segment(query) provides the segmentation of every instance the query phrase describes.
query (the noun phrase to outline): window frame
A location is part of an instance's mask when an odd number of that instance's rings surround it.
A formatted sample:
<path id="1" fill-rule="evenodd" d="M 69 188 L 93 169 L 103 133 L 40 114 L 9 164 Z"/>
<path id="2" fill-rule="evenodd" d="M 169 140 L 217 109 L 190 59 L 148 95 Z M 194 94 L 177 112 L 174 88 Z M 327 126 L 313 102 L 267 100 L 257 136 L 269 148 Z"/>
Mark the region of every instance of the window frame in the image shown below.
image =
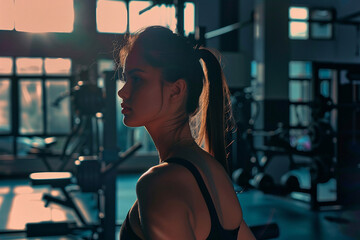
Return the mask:
<path id="1" fill-rule="evenodd" d="M 47 95 L 46 82 L 49 80 L 62 80 L 60 81 L 68 80 L 71 89 L 74 77 L 72 74 L 68 75 L 54 74 L 47 75 L 45 71 L 45 67 L 43 63 L 42 68 L 42 74 L 32 75 L 28 75 L 24 74 L 18 75 L 16 72 L 16 58 L 23 58 L 23 56 L 13 57 L 15 56 L 10 56 L 13 60 L 12 70 L 12 74 L 4 75 L 0 75 L 0 79 L 9 79 L 10 81 L 10 115 L 10 131 L 7 133 L 0 133 L 0 138 L 7 137 L 13 137 L 12 142 L 12 147 L 11 151 L 13 155 L 18 156 L 18 145 L 17 139 L 19 138 L 26 137 L 30 138 L 35 137 L 40 137 L 44 138 L 49 137 L 66 137 L 70 133 L 48 133 L 47 126 Z M 23 79 L 28 80 L 40 79 L 41 81 L 42 94 L 41 98 L 42 104 L 42 111 L 43 113 L 41 121 L 43 122 L 43 128 L 42 132 L 29 134 L 20 132 L 20 106 L 21 102 L 20 97 L 20 83 Z M 69 113 L 70 111 L 70 125 L 69 132 L 73 126 L 73 113 L 70 106 Z M 41 57 L 43 61 L 48 57 Z"/>
<path id="2" fill-rule="evenodd" d="M 301 40 L 299 41 L 310 40 L 320 41 L 327 40 L 333 40 L 335 39 L 334 34 L 335 30 L 335 26 L 334 22 L 336 18 L 336 12 L 334 8 L 330 7 L 310 7 L 297 5 L 293 5 L 289 7 L 289 12 L 291 8 L 307 8 L 308 12 L 308 19 L 291 19 L 289 16 L 288 23 L 289 28 L 288 32 L 288 36 L 290 40 Z M 290 36 L 291 30 L 290 23 L 293 22 L 297 22 L 306 23 L 307 25 L 307 38 L 293 38 Z M 313 32 L 312 27 L 314 23 L 318 23 L 331 24 L 331 37 L 314 37 L 314 33 Z M 313 20 L 312 17 L 312 12 L 316 11 L 319 10 L 327 11 L 331 12 L 332 17 L 331 20 Z"/>

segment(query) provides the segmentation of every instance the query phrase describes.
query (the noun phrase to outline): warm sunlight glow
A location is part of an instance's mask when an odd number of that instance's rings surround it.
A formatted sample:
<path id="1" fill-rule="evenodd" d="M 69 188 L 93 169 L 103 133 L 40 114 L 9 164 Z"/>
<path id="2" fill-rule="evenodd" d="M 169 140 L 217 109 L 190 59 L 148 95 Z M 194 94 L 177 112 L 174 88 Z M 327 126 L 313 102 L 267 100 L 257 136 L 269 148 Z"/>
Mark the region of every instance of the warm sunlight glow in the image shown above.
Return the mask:
<path id="1" fill-rule="evenodd" d="M 41 172 L 37 173 L 34 173 L 30 174 L 30 178 L 33 179 L 38 180 L 51 178 L 52 179 L 64 179 L 72 177 L 72 174 L 69 172 Z"/>
<path id="2" fill-rule="evenodd" d="M 52 221 L 64 221 L 68 220 L 66 213 L 64 209 L 53 208 L 51 212 Z"/>
<path id="3" fill-rule="evenodd" d="M 189 33 L 194 33 L 195 31 L 195 7 L 194 3 L 185 3 L 184 16 L 184 25 L 185 35 L 189 35 Z"/>
<path id="4" fill-rule="evenodd" d="M 18 194 L 13 198 L 11 207 L 9 212 L 8 219 L 6 226 L 7 229 L 24 229 L 27 222 L 34 222 L 47 221 L 51 220 L 51 208 L 44 208 L 44 202 L 42 199 L 43 193 L 39 192 L 40 193 L 22 194 Z"/>
<path id="5" fill-rule="evenodd" d="M 14 0 L 0 0 L 0 30 L 13 30 L 14 28 L 14 21 L 15 23 L 14 16 L 14 11 L 15 13 L 14 6 Z M 0 65 L 1 67 L 1 63 Z"/>
<path id="6" fill-rule="evenodd" d="M 9 75 L 13 73 L 13 59 L 9 57 L 0 57 L 0 75 Z"/>
<path id="7" fill-rule="evenodd" d="M 17 58 L 16 61 L 16 73 L 20 75 L 39 75 L 43 73 L 43 59 L 41 58 Z"/>
<path id="8" fill-rule="evenodd" d="M 13 192 L 16 194 L 22 194 L 33 193 L 33 188 L 29 186 L 18 186 L 14 188 Z"/>
<path id="9" fill-rule="evenodd" d="M 49 75 L 71 75 L 71 59 L 65 58 L 45 58 L 44 63 L 45 73 Z"/>
<path id="10" fill-rule="evenodd" d="M 15 0 L 15 28 L 17 31 L 32 32 L 72 32 L 74 23 L 74 7 L 73 0 Z"/>
<path id="11" fill-rule="evenodd" d="M 98 32 L 117 33 L 125 33 L 127 26 L 127 11 L 125 2 L 120 1 L 98 0 L 96 10 L 96 16 L 97 28 Z"/>
<path id="12" fill-rule="evenodd" d="M 4 195 L 9 193 L 10 191 L 10 187 L 6 186 L 7 187 L 2 186 L 1 188 L 0 186 L 0 195 Z"/>
<path id="13" fill-rule="evenodd" d="M 155 6 L 151 9 L 139 15 L 140 11 L 150 6 L 152 2 L 148 1 L 131 1 L 129 4 L 129 29 L 131 33 L 136 31 L 141 28 L 148 26 L 155 25 L 159 25 L 169 27 L 173 32 L 176 28 L 175 7 L 168 7 L 163 4 L 159 6 Z"/>
<path id="14" fill-rule="evenodd" d="M 303 20 L 307 20 L 309 17 L 308 9 L 304 7 L 290 7 L 289 12 L 289 17 L 290 19 Z"/>
<path id="15" fill-rule="evenodd" d="M 289 27 L 290 31 L 289 34 L 291 39 L 308 39 L 308 23 L 306 22 L 299 22 L 293 21 L 289 23 Z"/>

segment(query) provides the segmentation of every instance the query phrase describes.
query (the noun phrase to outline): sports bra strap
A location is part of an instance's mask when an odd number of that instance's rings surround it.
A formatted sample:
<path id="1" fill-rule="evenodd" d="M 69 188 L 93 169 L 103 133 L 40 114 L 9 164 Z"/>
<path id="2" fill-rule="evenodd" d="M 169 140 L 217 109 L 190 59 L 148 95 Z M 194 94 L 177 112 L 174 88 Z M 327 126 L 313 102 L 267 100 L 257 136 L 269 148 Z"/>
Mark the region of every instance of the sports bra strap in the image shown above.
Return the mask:
<path id="1" fill-rule="evenodd" d="M 214 205 L 210 194 L 201 175 L 199 171 L 192 163 L 187 160 L 180 158 L 170 158 L 165 161 L 165 162 L 170 163 L 175 163 L 181 165 L 186 168 L 192 173 L 196 180 L 203 196 L 209 211 L 212 226 L 215 227 L 221 227 L 218 217 L 215 206 Z"/>

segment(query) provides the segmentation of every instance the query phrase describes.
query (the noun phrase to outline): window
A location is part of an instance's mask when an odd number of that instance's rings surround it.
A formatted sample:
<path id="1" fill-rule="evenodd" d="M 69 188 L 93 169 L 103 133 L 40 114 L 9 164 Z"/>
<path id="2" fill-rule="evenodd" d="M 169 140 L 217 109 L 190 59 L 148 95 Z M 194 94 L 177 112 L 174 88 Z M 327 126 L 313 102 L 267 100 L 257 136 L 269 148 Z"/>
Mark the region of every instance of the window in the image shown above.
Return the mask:
<path id="1" fill-rule="evenodd" d="M 302 7 L 290 7 L 289 12 L 289 21 L 290 19 L 289 26 L 289 37 L 292 39 L 307 39 L 309 38 L 308 29 L 308 23 L 309 17 L 308 8 Z"/>
<path id="2" fill-rule="evenodd" d="M 159 6 L 155 6 L 147 11 L 140 14 L 140 10 L 141 11 L 151 6 L 152 2 L 148 1 L 131 1 L 129 4 L 129 20 L 130 24 L 129 29 L 130 32 L 135 32 L 139 29 L 146 26 L 155 25 L 159 25 L 166 26 L 174 30 L 176 25 L 175 12 L 175 7 L 169 7 L 163 4 Z"/>
<path id="3" fill-rule="evenodd" d="M 71 59 L 61 58 L 31 58 L 19 57 L 15 59 L 8 57 L 0 57 L 0 145 L 3 145 L 0 149 L 0 154 L 26 154 L 34 137 L 39 136 L 65 136 L 69 134 L 71 125 L 70 106 L 70 98 L 65 98 L 60 103 L 54 104 L 59 96 L 70 90 L 71 64 Z M 17 103 L 12 102 L 13 99 L 18 99 Z M 9 137 L 13 135 L 16 137 Z"/>
<path id="4" fill-rule="evenodd" d="M 316 22 L 311 22 L 310 27 L 310 33 L 312 38 L 315 39 L 331 39 L 333 35 L 333 25 L 331 22 L 333 19 L 333 12 L 329 10 L 325 9 L 321 10 L 319 9 L 315 9 L 311 11 L 311 20 Z"/>
<path id="5" fill-rule="evenodd" d="M 0 30 L 12 30 L 15 28 L 16 31 L 29 32 L 72 32 L 74 23 L 74 11 L 73 0 L 55 0 L 51 1 L 47 0 L 0 0 Z"/>
<path id="6" fill-rule="evenodd" d="M 168 27 L 175 32 L 176 27 L 175 8 L 173 4 L 163 4 L 152 6 L 153 2 L 151 1 L 130 1 L 127 7 L 126 1 L 104 0 L 98 0 L 96 12 L 97 30 L 98 32 L 107 33 L 123 33 L 128 32 L 133 33 L 142 28 L 152 25 L 159 25 Z M 184 29 L 185 35 L 195 32 L 195 5 L 191 2 L 186 2 L 184 6 Z"/>
<path id="7" fill-rule="evenodd" d="M 0 57 L 0 134 L 9 134 L 11 130 L 11 100 L 10 102 L 11 97 L 10 93 L 11 85 L 11 80 L 10 78 L 13 72 L 13 59 L 9 57 Z"/>
<path id="8" fill-rule="evenodd" d="M 15 21 L 15 11 L 14 0 L 1 0 L 0 3 L 0 30 L 12 30 L 14 29 Z"/>
<path id="9" fill-rule="evenodd" d="M 290 39 L 306 40 L 310 38 L 313 39 L 332 39 L 333 35 L 333 25 L 332 21 L 334 18 L 334 11 L 330 9 L 320 9 L 316 8 L 314 9 L 310 9 L 306 7 L 289 7 L 289 35 Z"/>
<path id="10" fill-rule="evenodd" d="M 127 10 L 125 2 L 120 1 L 98 0 L 97 3 L 96 13 L 97 31 L 105 33 L 125 33 L 127 28 Z"/>
<path id="11" fill-rule="evenodd" d="M 289 61 L 289 90 L 290 112 L 290 126 L 303 127 L 308 126 L 311 120 L 311 108 L 307 105 L 311 100 L 311 83 L 312 71 L 310 62 L 302 61 Z"/>

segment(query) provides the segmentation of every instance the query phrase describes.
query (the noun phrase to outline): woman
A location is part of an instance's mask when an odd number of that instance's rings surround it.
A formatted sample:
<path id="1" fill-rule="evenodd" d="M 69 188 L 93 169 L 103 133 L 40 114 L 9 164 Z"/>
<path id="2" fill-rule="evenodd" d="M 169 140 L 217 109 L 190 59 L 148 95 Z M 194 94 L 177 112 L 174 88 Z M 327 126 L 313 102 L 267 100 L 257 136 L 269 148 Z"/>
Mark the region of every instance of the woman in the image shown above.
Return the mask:
<path id="1" fill-rule="evenodd" d="M 136 187 L 137 199 L 122 226 L 120 234 L 120 240 L 136 239 L 255 239 L 243 219 L 242 211 L 231 181 L 228 177 L 225 144 L 226 117 L 230 106 L 228 89 L 217 58 L 206 48 L 195 48 L 183 38 L 164 27 L 154 26 L 145 29 L 135 35 L 128 38 L 120 53 L 124 85 L 117 93 L 122 100 L 123 123 L 130 127 L 144 126 L 152 137 L 159 154 L 160 162 L 141 176 Z M 194 137 L 194 130 L 199 129 L 198 134 Z M 202 121 L 194 121 L 198 115 Z"/>

